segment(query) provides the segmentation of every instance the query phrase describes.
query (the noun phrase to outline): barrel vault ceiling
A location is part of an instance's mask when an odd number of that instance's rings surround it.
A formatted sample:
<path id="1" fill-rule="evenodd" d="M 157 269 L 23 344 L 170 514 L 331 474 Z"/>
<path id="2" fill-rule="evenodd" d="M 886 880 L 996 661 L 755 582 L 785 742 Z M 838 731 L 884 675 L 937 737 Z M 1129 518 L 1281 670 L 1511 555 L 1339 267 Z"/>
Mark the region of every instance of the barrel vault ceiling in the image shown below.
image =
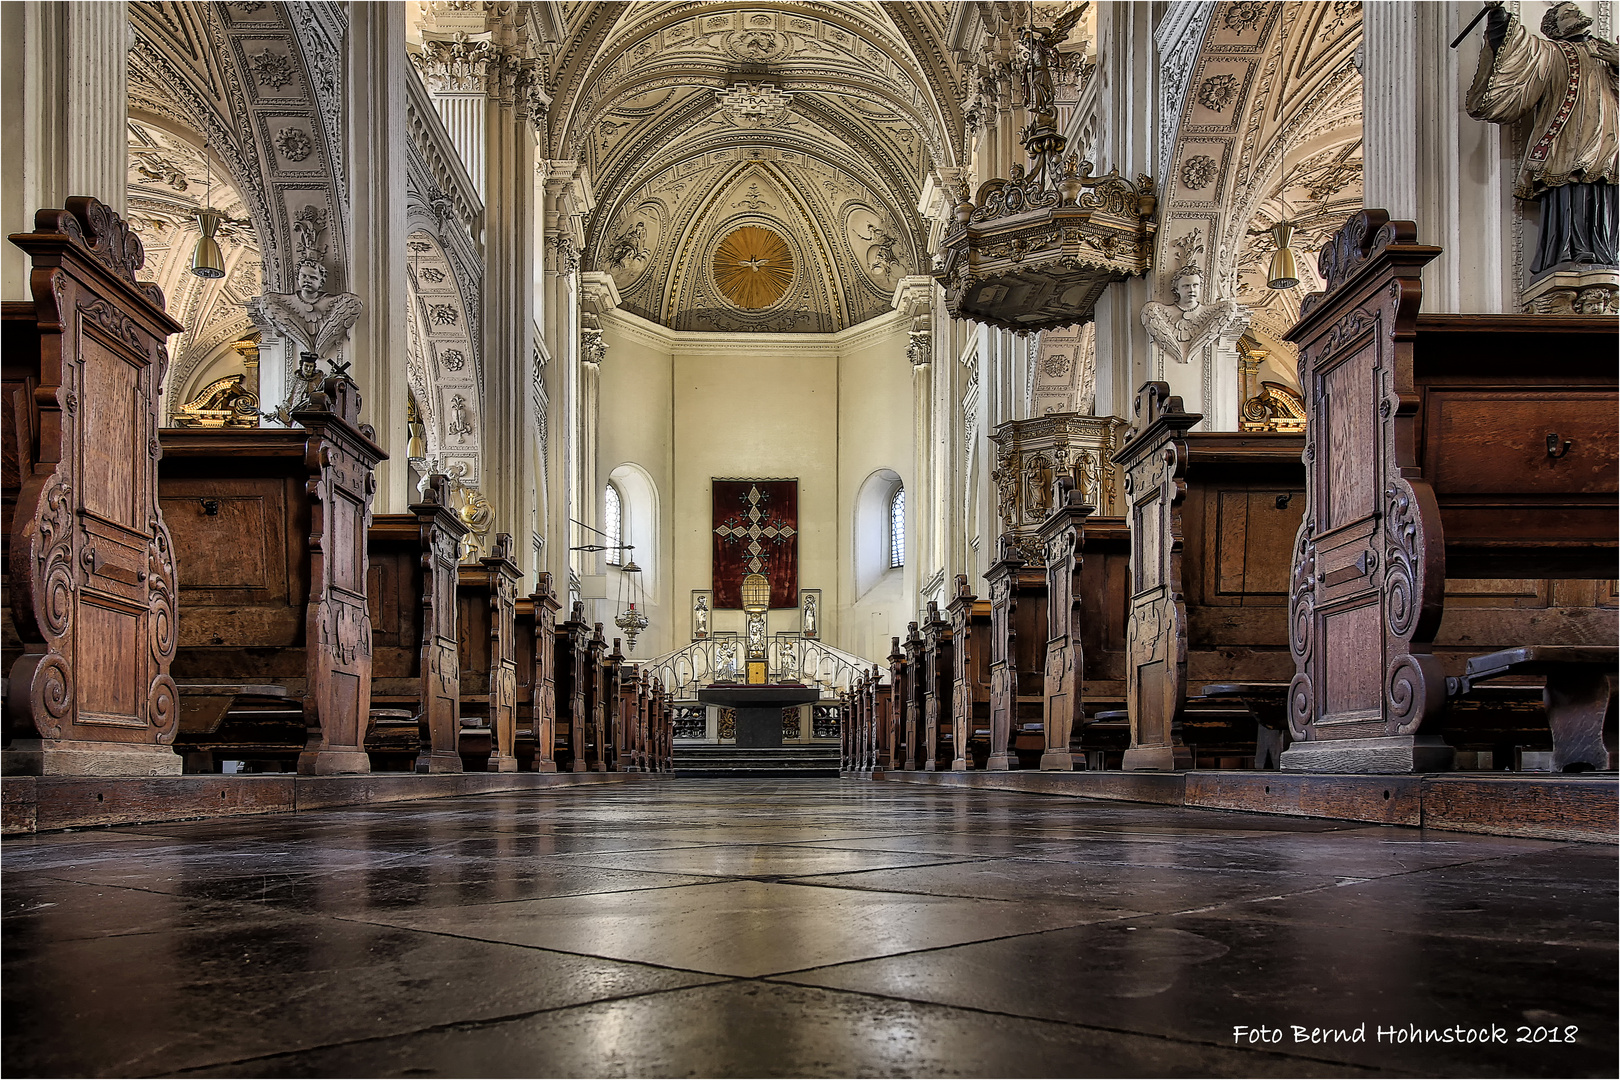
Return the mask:
<path id="1" fill-rule="evenodd" d="M 950 59 L 941 48 L 951 5 L 916 3 L 643 3 L 564 5 L 569 34 L 550 56 L 551 158 L 583 162 L 598 200 L 587 226 L 583 266 L 613 276 L 626 310 L 678 330 L 833 332 L 885 313 L 900 278 L 924 272 L 925 233 L 916 207 L 929 175 L 960 160 L 962 123 Z M 772 278 L 771 288 L 750 287 L 749 278 L 762 273 Z"/>

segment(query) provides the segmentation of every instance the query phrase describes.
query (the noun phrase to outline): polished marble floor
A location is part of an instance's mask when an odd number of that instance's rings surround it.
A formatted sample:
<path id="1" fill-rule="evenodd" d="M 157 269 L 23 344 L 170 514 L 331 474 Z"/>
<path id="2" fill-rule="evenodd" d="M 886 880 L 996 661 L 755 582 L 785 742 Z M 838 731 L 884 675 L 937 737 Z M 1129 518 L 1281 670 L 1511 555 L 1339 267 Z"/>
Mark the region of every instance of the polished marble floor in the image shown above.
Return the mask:
<path id="1" fill-rule="evenodd" d="M 3 1072 L 9 1076 L 1616 1076 L 1616 848 L 1020 795 L 852 781 L 677 780 L 47 835 L 4 842 Z M 1381 1041 L 1380 1028 L 1494 1041 Z M 1310 1041 L 1312 1029 L 1332 1029 L 1366 1041 Z"/>

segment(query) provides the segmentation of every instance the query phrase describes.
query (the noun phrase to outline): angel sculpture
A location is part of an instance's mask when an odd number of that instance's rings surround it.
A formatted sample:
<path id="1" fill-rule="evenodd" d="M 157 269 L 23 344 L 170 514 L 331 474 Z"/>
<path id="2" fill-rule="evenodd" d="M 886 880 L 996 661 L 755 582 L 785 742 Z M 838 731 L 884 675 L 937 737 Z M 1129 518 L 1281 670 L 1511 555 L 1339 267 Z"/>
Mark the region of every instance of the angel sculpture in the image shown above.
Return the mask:
<path id="1" fill-rule="evenodd" d="M 325 266 L 315 261 L 307 260 L 299 263 L 296 290 L 291 293 L 266 293 L 247 302 L 248 314 L 264 335 L 281 337 L 296 342 L 300 352 L 326 357 L 347 338 L 362 309 L 362 300 L 353 293 L 328 294 L 324 291 L 327 277 Z"/>
<path id="2" fill-rule="evenodd" d="M 1187 363 L 1195 347 L 1219 331 L 1236 313 L 1236 302 L 1229 299 L 1206 305 L 1202 300 L 1203 271 L 1196 263 L 1188 263 L 1178 270 L 1170 282 L 1175 299 L 1174 305 L 1150 301 L 1143 308 L 1141 318 L 1150 338 L 1163 350 L 1181 363 Z"/>
<path id="3" fill-rule="evenodd" d="M 1080 5 L 1058 18 L 1050 28 L 1031 25 L 1020 28 L 1019 37 L 1025 53 L 1021 69 L 1026 106 L 1030 112 L 1044 118 L 1049 124 L 1056 121 L 1056 97 L 1054 73 L 1061 63 L 1058 48 L 1083 15 L 1087 5 Z"/>

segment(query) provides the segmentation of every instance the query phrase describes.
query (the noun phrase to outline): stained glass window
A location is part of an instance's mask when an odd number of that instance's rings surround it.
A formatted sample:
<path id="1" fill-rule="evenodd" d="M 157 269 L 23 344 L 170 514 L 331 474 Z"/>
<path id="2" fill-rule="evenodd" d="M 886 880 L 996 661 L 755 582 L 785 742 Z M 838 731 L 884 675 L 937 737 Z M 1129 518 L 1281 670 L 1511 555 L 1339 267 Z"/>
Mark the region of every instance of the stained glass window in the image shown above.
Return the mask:
<path id="1" fill-rule="evenodd" d="M 905 530 L 905 495 L 903 487 L 896 487 L 890 501 L 889 513 L 890 521 L 890 568 L 901 568 L 904 564 Z"/>
<path id="2" fill-rule="evenodd" d="M 608 564 L 618 566 L 624 564 L 623 550 L 619 547 L 623 542 L 623 515 L 622 500 L 616 485 L 609 483 L 605 490 L 604 519 L 605 544 L 610 547 L 605 553 L 605 560 Z"/>

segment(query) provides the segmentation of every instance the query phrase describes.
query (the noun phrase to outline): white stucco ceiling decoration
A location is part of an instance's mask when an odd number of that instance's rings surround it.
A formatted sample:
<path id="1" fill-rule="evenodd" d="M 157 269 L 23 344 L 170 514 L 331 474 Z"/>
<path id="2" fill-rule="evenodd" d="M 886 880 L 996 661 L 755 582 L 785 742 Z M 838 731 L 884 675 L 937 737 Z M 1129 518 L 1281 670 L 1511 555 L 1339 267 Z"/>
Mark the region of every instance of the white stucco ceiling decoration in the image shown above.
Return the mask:
<path id="1" fill-rule="evenodd" d="M 1187 70 L 1183 108 L 1161 205 L 1161 255 L 1154 275 L 1157 291 L 1168 299 L 1170 279 L 1185 261 L 1197 261 L 1206 270 L 1205 281 L 1217 299 L 1235 299 L 1252 313 L 1251 333 L 1273 353 L 1276 373 L 1292 382 L 1292 347 L 1279 340 L 1297 318 L 1301 297 L 1321 285 L 1315 277 L 1316 251 L 1362 202 L 1362 81 L 1353 59 L 1362 39 L 1361 6 L 1357 0 L 1337 0 L 1315 4 L 1272 5 L 1243 0 L 1224 0 L 1211 10 L 1206 32 Z M 1266 288 L 1265 271 L 1274 246 L 1267 230 L 1283 218 L 1298 224 L 1293 244 L 1302 270 L 1300 287 L 1279 291 Z"/>
<path id="2" fill-rule="evenodd" d="M 229 346 L 253 332 L 243 305 L 260 291 L 260 252 L 244 199 L 223 176 L 217 160 L 205 165 L 202 148 L 151 121 L 131 120 L 128 124 L 128 180 L 126 217 L 145 248 L 146 262 L 141 279 L 153 281 L 163 290 L 169 313 L 187 328 L 171 344 L 171 368 L 165 381 L 164 420 L 207 381 L 218 376 L 221 365 L 240 371 L 240 359 Z M 194 213 L 208 201 L 210 173 L 212 180 L 212 205 L 224 215 L 217 234 L 225 259 L 226 277 L 206 280 L 190 273 L 190 258 L 200 233 Z"/>
<path id="3" fill-rule="evenodd" d="M 551 57 L 551 157 L 582 162 L 599 200 L 588 225 L 583 267 L 612 274 L 627 309 L 676 329 L 832 332 L 888 311 L 893 287 L 903 275 L 921 272 L 926 238 L 915 208 L 928 174 L 957 161 L 962 120 L 947 59 L 937 51 L 938 24 L 949 15 L 940 5 L 852 3 L 672 3 L 659 1 L 564 10 L 564 20 L 577 35 Z M 721 238 L 750 223 L 783 236 L 800 272 L 782 298 L 764 309 L 733 305 L 705 271 Z"/>

